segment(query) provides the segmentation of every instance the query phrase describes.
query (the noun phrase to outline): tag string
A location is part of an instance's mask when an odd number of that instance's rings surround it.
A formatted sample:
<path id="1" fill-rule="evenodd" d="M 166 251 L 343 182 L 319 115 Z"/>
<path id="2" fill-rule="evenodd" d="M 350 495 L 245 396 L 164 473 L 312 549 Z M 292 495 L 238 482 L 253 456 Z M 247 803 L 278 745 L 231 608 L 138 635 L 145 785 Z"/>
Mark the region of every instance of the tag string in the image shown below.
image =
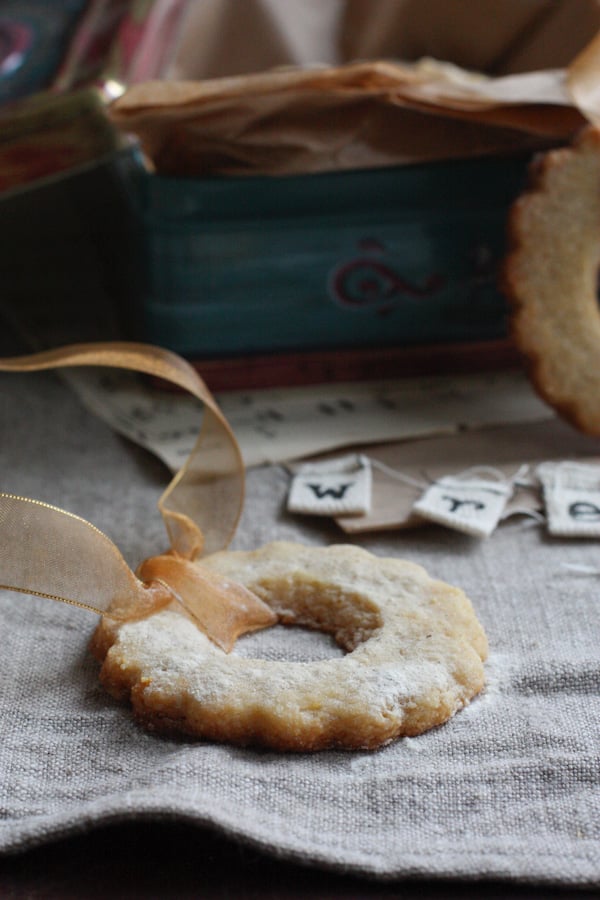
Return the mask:
<path id="1" fill-rule="evenodd" d="M 485 465 L 476 465 L 460 471 L 452 476 L 454 479 L 467 481 L 475 477 L 483 475 L 496 480 L 501 483 L 512 487 L 525 485 L 526 481 L 525 477 L 529 469 L 529 464 L 522 464 L 513 475 L 508 477 L 499 469 L 493 466 Z M 431 484 L 435 484 L 437 480 L 418 479 L 388 465 L 373 457 L 366 457 L 374 468 L 391 478 L 402 482 L 410 486 L 422 489 L 428 488 Z"/>

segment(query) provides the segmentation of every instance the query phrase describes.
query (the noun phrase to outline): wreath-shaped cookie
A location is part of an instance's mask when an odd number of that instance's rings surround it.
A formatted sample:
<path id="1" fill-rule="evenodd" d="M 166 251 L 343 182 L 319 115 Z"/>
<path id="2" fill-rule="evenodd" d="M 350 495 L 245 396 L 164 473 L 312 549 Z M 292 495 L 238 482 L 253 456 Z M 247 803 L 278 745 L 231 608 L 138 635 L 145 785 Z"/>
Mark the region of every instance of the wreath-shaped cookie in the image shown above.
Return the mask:
<path id="1" fill-rule="evenodd" d="M 516 343 L 528 361 L 531 379 L 541 396 L 574 425 L 587 433 L 600 435 L 600 315 L 598 307 L 598 273 L 600 261 L 600 130 L 589 126 L 572 146 L 551 151 L 536 161 L 532 169 L 532 185 L 513 205 L 509 221 L 510 248 L 505 267 L 505 287 L 512 306 L 511 329 Z"/>
<path id="2" fill-rule="evenodd" d="M 176 609 L 162 610 L 146 618 L 120 625 L 109 618 L 102 619 L 93 641 L 93 652 L 103 661 L 101 679 L 112 695 L 131 699 L 137 718 L 151 730 L 181 733 L 214 740 L 299 751 L 333 748 L 375 748 L 400 735 L 415 735 L 446 721 L 482 689 L 484 682 L 483 662 L 488 649 L 485 635 L 464 592 L 433 579 L 418 565 L 395 559 L 380 559 L 362 549 L 341 545 L 321 549 L 277 541 L 253 552 L 220 552 L 203 559 L 201 565 L 250 589 L 274 610 L 279 622 L 306 626 L 331 633 L 346 655 L 308 663 L 250 658 L 223 651 Z"/>

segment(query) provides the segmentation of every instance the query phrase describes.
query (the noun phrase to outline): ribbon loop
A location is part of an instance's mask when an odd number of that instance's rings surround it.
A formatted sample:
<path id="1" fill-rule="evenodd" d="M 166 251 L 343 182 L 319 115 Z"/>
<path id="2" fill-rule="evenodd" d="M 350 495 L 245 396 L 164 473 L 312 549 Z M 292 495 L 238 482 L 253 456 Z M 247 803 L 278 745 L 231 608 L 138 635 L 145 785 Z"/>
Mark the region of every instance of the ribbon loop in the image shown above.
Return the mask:
<path id="1" fill-rule="evenodd" d="M 0 574 L 1 587 L 7 589 L 55 599 L 99 613 L 105 612 L 112 602 L 117 603 L 128 597 L 137 598 L 143 587 L 110 539 L 84 519 L 45 503 L 9 494 L 0 494 L 0 537 L 2 544 L 2 570 Z"/>
<path id="2" fill-rule="evenodd" d="M 255 595 L 192 564 L 201 554 L 225 548 L 233 536 L 242 508 L 244 492 L 244 469 L 240 449 L 229 425 L 201 378 L 187 362 L 167 350 L 139 344 L 121 342 L 73 345 L 27 356 L 0 359 L 0 371 L 24 372 L 76 366 L 104 366 L 134 370 L 159 378 L 186 390 L 205 404 L 199 436 L 191 455 L 163 493 L 158 503 L 170 540 L 170 553 L 144 561 L 139 568 L 143 581 L 132 572 L 113 541 L 86 520 L 51 505 L 10 494 L 0 494 L 0 533 L 1 559 L 0 584 L 2 588 L 55 599 L 119 619 L 139 618 L 176 600 L 203 630 L 222 647 L 229 650 L 239 634 L 274 623 L 273 613 Z"/>
<path id="3" fill-rule="evenodd" d="M 233 536 L 242 510 L 244 491 L 244 467 L 239 447 L 229 425 L 203 381 L 191 365 L 175 354 L 158 347 L 128 342 L 106 342 L 108 343 L 77 344 L 20 357 L 0 359 L 0 371 L 23 372 L 82 366 L 103 366 L 133 370 L 162 379 L 187 391 L 203 402 L 205 408 L 198 440 L 189 458 L 165 490 L 158 504 L 168 532 L 172 549 L 181 556 L 191 559 L 227 546 Z"/>

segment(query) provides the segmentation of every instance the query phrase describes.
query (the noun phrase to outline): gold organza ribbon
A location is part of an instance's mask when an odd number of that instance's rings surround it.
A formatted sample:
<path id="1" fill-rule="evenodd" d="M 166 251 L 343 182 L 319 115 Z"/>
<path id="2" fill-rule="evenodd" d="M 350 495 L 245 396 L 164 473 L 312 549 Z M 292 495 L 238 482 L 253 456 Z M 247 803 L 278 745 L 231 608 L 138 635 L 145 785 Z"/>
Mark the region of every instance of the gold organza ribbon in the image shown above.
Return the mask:
<path id="1" fill-rule="evenodd" d="M 240 450 L 232 430 L 201 378 L 187 362 L 169 351 L 140 344 L 118 342 L 73 345 L 27 356 L 0 359 L 0 372 L 27 372 L 75 366 L 104 366 L 131 370 L 154 376 L 182 388 L 203 402 L 204 413 L 198 439 L 190 457 L 162 494 L 158 504 L 171 542 L 168 553 L 143 561 L 135 575 L 111 540 L 86 520 L 45 503 L 8 494 L 0 494 L 0 588 L 59 600 L 119 619 L 139 618 L 173 602 L 218 644 L 228 651 L 240 634 L 274 623 L 273 612 L 252 593 L 193 563 L 204 553 L 226 548 L 234 533 L 244 501 L 244 469 Z"/>

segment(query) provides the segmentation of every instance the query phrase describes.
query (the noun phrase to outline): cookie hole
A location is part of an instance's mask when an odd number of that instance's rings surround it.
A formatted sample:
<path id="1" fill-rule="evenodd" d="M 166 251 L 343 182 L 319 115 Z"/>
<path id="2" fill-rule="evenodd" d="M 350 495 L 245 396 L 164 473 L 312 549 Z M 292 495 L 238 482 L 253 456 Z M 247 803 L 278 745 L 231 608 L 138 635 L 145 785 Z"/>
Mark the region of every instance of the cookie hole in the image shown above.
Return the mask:
<path id="1" fill-rule="evenodd" d="M 264 578 L 252 584 L 252 588 L 275 612 L 288 631 L 298 634 L 300 629 L 310 635 L 321 635 L 306 640 L 321 641 L 323 646 L 328 645 L 342 653 L 352 651 L 382 626 L 380 611 L 372 601 L 362 594 L 325 582 L 321 579 L 312 579 L 305 573 L 285 578 Z M 266 634 L 274 629 L 266 629 Z"/>
<path id="2" fill-rule="evenodd" d="M 331 634 L 303 626 L 285 625 L 274 626 L 239 638 L 232 652 L 236 655 L 248 658 L 278 661 L 301 662 L 313 662 L 319 660 L 344 656 L 345 652 L 336 642 Z"/>

